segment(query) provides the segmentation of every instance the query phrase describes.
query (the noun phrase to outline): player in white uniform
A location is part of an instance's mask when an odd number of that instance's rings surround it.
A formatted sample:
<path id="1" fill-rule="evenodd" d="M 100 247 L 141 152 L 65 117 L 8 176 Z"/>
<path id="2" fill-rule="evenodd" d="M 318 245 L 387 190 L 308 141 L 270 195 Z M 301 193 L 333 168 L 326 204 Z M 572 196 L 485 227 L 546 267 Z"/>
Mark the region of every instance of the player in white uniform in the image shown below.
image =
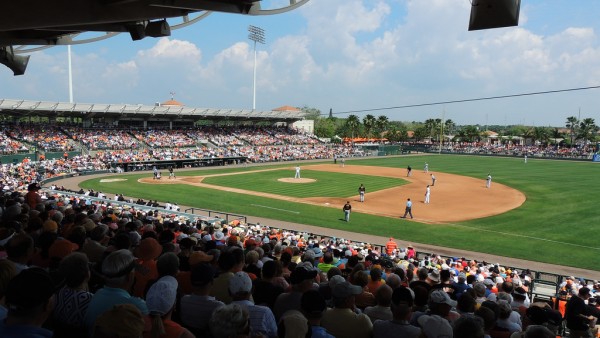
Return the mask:
<path id="1" fill-rule="evenodd" d="M 427 204 L 431 203 L 430 202 L 430 187 L 431 186 L 427 185 L 425 195 L 425 199 L 424 203 Z"/>

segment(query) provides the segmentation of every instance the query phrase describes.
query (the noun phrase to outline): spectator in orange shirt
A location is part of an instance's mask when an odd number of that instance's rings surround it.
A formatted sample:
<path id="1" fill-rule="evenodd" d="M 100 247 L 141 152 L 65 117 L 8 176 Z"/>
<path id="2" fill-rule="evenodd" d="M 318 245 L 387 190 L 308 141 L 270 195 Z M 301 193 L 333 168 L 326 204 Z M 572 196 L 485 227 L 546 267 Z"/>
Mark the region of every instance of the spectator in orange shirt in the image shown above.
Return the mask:
<path id="1" fill-rule="evenodd" d="M 389 240 L 386 245 L 386 252 L 388 256 L 391 256 L 393 252 L 396 248 L 397 251 L 398 247 L 398 246 L 393 237 L 390 237 Z"/>

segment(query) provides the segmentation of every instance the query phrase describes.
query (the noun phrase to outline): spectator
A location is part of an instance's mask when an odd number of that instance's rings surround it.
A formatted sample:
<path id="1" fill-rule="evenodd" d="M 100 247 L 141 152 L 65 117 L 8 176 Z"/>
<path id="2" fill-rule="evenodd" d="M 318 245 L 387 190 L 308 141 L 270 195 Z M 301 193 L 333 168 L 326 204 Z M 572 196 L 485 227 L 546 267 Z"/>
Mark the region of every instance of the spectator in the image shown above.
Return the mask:
<path id="1" fill-rule="evenodd" d="M 391 320 L 393 316 L 390 306 L 391 306 L 391 302 L 393 290 L 389 286 L 384 284 L 377 289 L 374 294 L 377 305 L 372 307 L 366 307 L 364 311 L 365 314 L 368 315 L 373 324 L 376 320 Z"/>
<path id="2" fill-rule="evenodd" d="M 16 270 L 17 274 L 24 270 L 29 268 L 28 263 L 33 256 L 34 252 L 34 242 L 32 238 L 28 235 L 24 233 L 18 233 L 13 236 L 7 243 L 5 248 L 7 254 L 7 258 L 14 263 Z"/>
<path id="3" fill-rule="evenodd" d="M 357 286 L 361 287 L 362 292 L 356 296 L 355 303 L 356 307 L 362 310 L 369 306 L 376 306 L 376 301 L 374 295 L 368 290 L 367 286 L 369 282 L 369 278 L 368 273 L 361 269 L 361 270 L 356 272 L 353 279 L 352 283 Z"/>
<path id="4" fill-rule="evenodd" d="M 411 289 L 401 286 L 393 290 L 391 305 L 391 310 L 393 314 L 393 319 L 389 320 L 376 320 L 373 324 L 373 338 L 416 338 L 420 337 L 421 329 L 415 326 L 411 325 L 409 321 L 412 316 L 412 310 L 414 298 L 414 294 Z"/>
<path id="5" fill-rule="evenodd" d="M 89 305 L 93 296 L 88 290 L 88 282 L 90 278 L 89 262 L 86 255 L 78 252 L 73 252 L 64 258 L 60 263 L 59 269 L 61 274 L 65 279 L 65 285 L 57 292 L 53 315 L 55 323 L 55 337 L 78 337 L 85 329 L 84 319 Z"/>
<path id="6" fill-rule="evenodd" d="M 214 338 L 248 337 L 250 336 L 249 316 L 247 310 L 238 304 L 230 304 L 219 308 L 214 311 L 209 322 L 210 332 Z"/>
<path id="7" fill-rule="evenodd" d="M 323 255 L 323 262 L 319 263 L 317 267 L 321 272 L 328 273 L 328 272 L 331 268 L 335 267 L 333 253 L 329 251 Z"/>
<path id="8" fill-rule="evenodd" d="M 157 280 L 159 277 L 157 269 L 157 259 L 162 252 L 162 248 L 159 242 L 154 238 L 148 237 L 143 239 L 135 250 L 135 256 L 137 257 L 136 264 L 140 267 L 135 270 L 135 282 L 133 286 L 133 295 L 136 297 L 143 297 L 150 281 Z"/>
<path id="9" fill-rule="evenodd" d="M 510 317 L 513 311 L 508 301 L 504 300 L 498 300 L 499 313 L 497 323 L 497 325 L 499 328 L 507 330 L 512 333 L 515 332 L 521 332 L 522 330 L 520 325 L 510 320 L 509 316 Z"/>
<path id="10" fill-rule="evenodd" d="M 211 296 L 214 296 L 218 300 L 226 304 L 231 303 L 232 299 L 228 289 L 229 285 L 229 280 L 234 276 L 235 272 L 242 271 L 245 263 L 243 250 L 239 247 L 231 247 L 224 250 L 219 257 L 218 261 L 219 271 L 218 277 L 214 281 L 213 287 L 211 289 Z"/>
<path id="11" fill-rule="evenodd" d="M 302 294 L 313 288 L 313 281 L 317 274 L 317 270 L 308 268 L 305 266 L 297 266 L 292 272 L 290 276 L 290 281 L 292 288 L 290 292 L 282 293 L 277 298 L 273 310 L 276 319 L 280 318 L 288 310 L 301 310 L 301 300 Z"/>
<path id="12" fill-rule="evenodd" d="M 575 338 L 580 337 L 585 338 L 592 337 L 591 329 L 596 325 L 597 318 L 591 315 L 591 311 L 587 306 L 585 302 L 591 297 L 590 289 L 586 287 L 582 287 L 578 292 L 578 294 L 571 297 L 567 303 L 566 308 L 565 316 L 567 328 L 569 328 L 571 337 Z"/>
<path id="13" fill-rule="evenodd" d="M 309 330 L 309 324 L 306 318 L 300 311 L 294 310 L 289 310 L 284 314 L 279 322 L 278 327 L 278 337 L 285 338 L 299 338 L 312 337 Z"/>
<path id="14" fill-rule="evenodd" d="M 483 306 L 480 307 L 480 308 L 475 311 L 475 316 L 476 316 L 480 317 L 483 321 L 484 325 L 484 337 L 487 338 L 491 338 L 490 335 L 490 331 L 495 327 L 497 318 L 496 317 L 495 313 L 490 308 Z"/>
<path id="15" fill-rule="evenodd" d="M 8 310 L 6 306 L 6 293 L 9 282 L 12 279 L 16 276 L 16 269 L 14 265 L 10 260 L 4 259 L 0 259 L 0 321 L 3 321 L 6 317 Z"/>
<path id="16" fill-rule="evenodd" d="M 214 279 L 214 270 L 210 265 L 202 263 L 194 266 L 190 275 L 193 293 L 190 295 L 186 295 L 181 298 L 181 308 L 180 313 L 182 324 L 196 334 L 197 337 L 201 337 L 201 334 L 207 332 L 209 328 L 209 321 L 213 312 L 226 305 L 224 303 L 217 300 L 209 295 Z"/>
<path id="17" fill-rule="evenodd" d="M 229 289 L 232 299 L 232 304 L 237 304 L 248 310 L 250 321 L 250 329 L 253 334 L 261 334 L 271 338 L 277 338 L 277 325 L 272 310 L 265 306 L 255 305 L 250 299 L 252 292 L 252 281 L 247 273 L 242 271 L 238 271 L 229 279 Z"/>
<path id="18" fill-rule="evenodd" d="M 374 294 L 376 291 L 380 286 L 385 284 L 385 282 L 382 278 L 382 269 L 379 267 L 373 266 L 370 270 L 370 279 L 367 285 L 367 287 L 368 291 Z"/>
<path id="19" fill-rule="evenodd" d="M 15 276 L 8 284 L 6 292 L 6 304 L 8 309 L 8 313 L 6 319 L 0 322 L 0 337 L 5 338 L 46 337 L 52 337 L 53 332 L 42 327 L 42 325 L 50 315 L 53 309 L 54 284 L 49 274 L 41 268 L 30 268 L 24 270 Z"/>
<path id="20" fill-rule="evenodd" d="M 262 273 L 262 278 L 253 281 L 253 297 L 255 304 L 260 305 L 268 306 L 269 308 L 273 308 L 277 297 L 286 290 L 276 281 L 276 275 L 280 275 L 282 270 L 280 261 L 269 260 L 263 264 Z"/>
<path id="21" fill-rule="evenodd" d="M 307 319 L 311 329 L 311 338 L 335 338 L 330 334 L 328 333 L 326 329 L 321 326 L 321 321 L 323 314 L 327 308 L 325 300 L 317 290 L 309 290 L 303 294 L 301 298 L 301 306 L 302 312 Z"/>
<path id="22" fill-rule="evenodd" d="M 324 314 L 321 322 L 323 327 L 334 336 L 338 338 L 363 338 L 371 337 L 372 333 L 372 323 L 368 316 L 364 314 L 357 314 L 355 311 L 355 297 L 362 292 L 362 287 L 353 285 L 346 281 L 334 285 L 332 292 L 334 305 L 334 309 L 328 309 Z"/>
<path id="23" fill-rule="evenodd" d="M 131 304 L 120 304 L 105 312 L 99 316 L 94 325 L 92 338 L 123 338 L 142 337 L 144 326 L 144 317 L 138 308 Z"/>
<path id="24" fill-rule="evenodd" d="M 485 338 L 484 327 L 484 322 L 482 318 L 475 316 L 469 315 L 467 316 L 463 316 L 456 320 L 454 326 L 453 333 L 454 337 L 467 338 Z"/>
<path id="25" fill-rule="evenodd" d="M 127 249 L 122 249 L 113 252 L 106 257 L 102 264 L 102 273 L 105 278 L 105 287 L 97 291 L 92 298 L 85 317 L 85 325 L 91 331 L 96 320 L 101 314 L 110 309 L 115 305 L 122 304 L 132 304 L 136 306 L 143 315 L 148 315 L 148 310 L 145 301 L 139 298 L 131 296 L 127 290 L 130 290 L 134 280 L 135 257 Z"/>
<path id="26" fill-rule="evenodd" d="M 196 337 L 191 332 L 184 328 L 179 324 L 171 320 L 171 316 L 174 309 L 177 296 L 177 289 L 178 285 L 176 279 L 172 276 L 168 275 L 161 278 L 153 284 L 148 291 L 146 299 L 149 315 L 145 317 L 146 324 L 146 328 L 150 328 L 144 330 L 143 338 L 155 338 L 159 337 L 170 338 L 192 338 Z M 174 267 L 178 270 L 178 264 Z"/>

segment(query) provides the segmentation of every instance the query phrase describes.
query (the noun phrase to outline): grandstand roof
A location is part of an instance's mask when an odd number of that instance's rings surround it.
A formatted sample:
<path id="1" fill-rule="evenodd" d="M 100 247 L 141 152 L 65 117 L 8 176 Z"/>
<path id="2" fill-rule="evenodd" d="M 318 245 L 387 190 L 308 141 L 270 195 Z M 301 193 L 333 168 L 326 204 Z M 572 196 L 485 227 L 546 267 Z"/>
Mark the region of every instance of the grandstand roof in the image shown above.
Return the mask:
<path id="1" fill-rule="evenodd" d="M 157 117 L 164 118 L 187 118 L 197 120 L 211 119 L 216 120 L 222 119 L 235 120 L 257 120 L 294 121 L 303 119 L 306 114 L 299 110 L 290 111 L 282 110 L 260 111 L 248 109 L 229 109 L 188 107 L 181 105 L 159 105 L 125 104 L 85 103 L 77 103 L 4 99 L 0 99 L 0 114 L 20 117 L 31 116 L 56 117 L 75 117 L 90 118 L 94 117 L 131 118 L 148 118 Z"/>

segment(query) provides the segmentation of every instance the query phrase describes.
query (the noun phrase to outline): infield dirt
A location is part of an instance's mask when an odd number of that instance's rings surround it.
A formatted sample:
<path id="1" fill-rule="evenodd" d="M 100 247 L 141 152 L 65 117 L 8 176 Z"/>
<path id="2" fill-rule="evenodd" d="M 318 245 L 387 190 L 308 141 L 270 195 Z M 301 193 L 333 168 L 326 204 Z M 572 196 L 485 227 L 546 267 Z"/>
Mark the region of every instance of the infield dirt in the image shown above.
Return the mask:
<path id="1" fill-rule="evenodd" d="M 410 177 L 406 177 L 406 170 L 402 169 L 371 166 L 357 166 L 349 165 L 341 166 L 332 164 L 305 165 L 302 169 L 332 172 L 389 177 L 407 180 L 409 184 L 373 192 L 369 192 L 368 187 L 364 203 L 359 202 L 358 194 L 349 198 L 316 197 L 306 198 L 299 198 L 207 184 L 202 182 L 206 176 L 181 177 L 174 180 L 154 180 L 150 177 L 141 179 L 140 182 L 151 184 L 187 184 L 227 191 L 335 208 L 340 208 L 350 199 L 354 212 L 359 212 L 388 217 L 399 217 L 403 215 L 405 202 L 409 197 L 413 202 L 413 214 L 416 221 L 428 223 L 444 223 L 462 221 L 498 215 L 521 206 L 526 200 L 525 195 L 519 191 L 504 185 L 493 182 L 490 189 L 486 188 L 485 179 L 479 179 L 463 176 L 444 173 L 413 171 Z M 426 186 L 432 183 L 431 177 L 432 173 L 436 176 L 435 186 L 431 186 L 431 204 L 424 204 L 424 198 Z M 320 184 L 313 180 L 305 179 L 282 178 L 283 182 Z M 243 175 L 256 171 L 246 171 L 238 173 L 217 174 L 219 175 Z M 357 189 L 361 182 L 356 182 Z"/>

